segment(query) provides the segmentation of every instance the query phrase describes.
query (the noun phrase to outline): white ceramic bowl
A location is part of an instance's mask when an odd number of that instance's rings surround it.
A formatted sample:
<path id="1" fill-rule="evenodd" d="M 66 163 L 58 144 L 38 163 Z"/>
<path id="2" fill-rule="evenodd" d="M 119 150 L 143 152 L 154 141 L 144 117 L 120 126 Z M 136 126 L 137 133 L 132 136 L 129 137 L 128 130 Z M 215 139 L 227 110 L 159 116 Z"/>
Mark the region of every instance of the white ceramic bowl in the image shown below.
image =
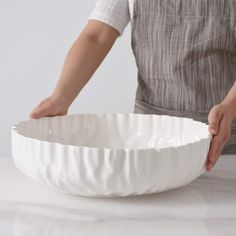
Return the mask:
<path id="1" fill-rule="evenodd" d="M 84 196 L 96 196 L 105 197 L 137 195 L 159 192 L 186 185 L 201 175 L 205 170 L 205 164 L 212 136 L 208 131 L 208 125 L 191 119 L 167 116 L 140 114 L 82 114 L 42 118 L 38 120 L 31 120 L 20 122 L 12 128 L 12 152 L 15 163 L 19 170 L 32 179 L 64 192 Z"/>

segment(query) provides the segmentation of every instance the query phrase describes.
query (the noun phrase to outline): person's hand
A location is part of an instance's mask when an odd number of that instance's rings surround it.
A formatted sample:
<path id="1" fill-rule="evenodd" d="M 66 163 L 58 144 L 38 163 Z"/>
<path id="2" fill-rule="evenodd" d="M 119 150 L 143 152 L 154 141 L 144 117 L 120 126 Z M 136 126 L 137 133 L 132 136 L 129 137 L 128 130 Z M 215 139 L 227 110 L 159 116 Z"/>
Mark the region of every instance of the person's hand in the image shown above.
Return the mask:
<path id="1" fill-rule="evenodd" d="M 228 105 L 223 103 L 220 103 L 212 108 L 209 113 L 208 117 L 209 127 L 209 131 L 212 135 L 213 136 L 211 141 L 210 148 L 208 154 L 206 166 L 206 171 L 211 171 L 212 169 L 215 165 L 221 153 L 226 142 L 230 139 L 231 133 L 231 124 L 233 119 L 233 115 L 231 113 L 232 108 Z"/>
<path id="2" fill-rule="evenodd" d="M 58 97 L 50 96 L 39 103 L 33 110 L 30 114 L 30 118 L 33 119 L 38 119 L 43 117 L 47 117 L 63 115 L 67 114 L 68 110 L 68 106 L 64 98 L 62 97 Z"/>

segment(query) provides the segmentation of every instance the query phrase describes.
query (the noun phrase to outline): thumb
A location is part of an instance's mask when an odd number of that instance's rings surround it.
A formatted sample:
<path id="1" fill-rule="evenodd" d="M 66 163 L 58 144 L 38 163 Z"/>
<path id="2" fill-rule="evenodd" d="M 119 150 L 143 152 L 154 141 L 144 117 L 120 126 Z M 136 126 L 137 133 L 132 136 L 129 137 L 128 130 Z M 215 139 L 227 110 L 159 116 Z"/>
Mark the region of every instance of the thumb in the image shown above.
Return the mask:
<path id="1" fill-rule="evenodd" d="M 219 105 L 217 105 L 213 107 L 209 113 L 208 117 L 209 127 L 208 126 L 209 132 L 213 135 L 217 135 L 219 127 L 219 124 L 223 114 L 221 109 Z"/>

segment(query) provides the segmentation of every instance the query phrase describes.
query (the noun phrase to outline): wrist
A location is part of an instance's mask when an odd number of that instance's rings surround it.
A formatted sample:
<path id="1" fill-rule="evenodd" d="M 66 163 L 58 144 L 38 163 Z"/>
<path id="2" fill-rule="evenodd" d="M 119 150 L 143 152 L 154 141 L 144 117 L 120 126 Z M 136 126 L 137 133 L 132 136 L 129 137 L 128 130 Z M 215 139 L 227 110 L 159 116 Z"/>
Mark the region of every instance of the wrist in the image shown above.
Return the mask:
<path id="1" fill-rule="evenodd" d="M 234 119 L 236 116 L 236 101 L 232 100 L 230 100 L 226 99 L 222 101 L 221 104 L 223 106 L 226 113 L 227 114 L 228 114 L 231 119 Z"/>
<path id="2" fill-rule="evenodd" d="M 51 99 L 57 103 L 58 105 L 59 103 L 61 107 L 65 109 L 68 109 L 70 105 L 71 104 L 69 100 L 65 95 L 65 94 L 62 93 L 58 91 L 54 91 L 51 96 Z"/>
<path id="3" fill-rule="evenodd" d="M 76 97 L 79 93 L 77 90 L 76 86 L 70 83 L 69 85 L 64 83 L 64 85 L 61 81 L 55 88 L 52 95 L 55 99 L 60 100 L 65 106 L 69 107 L 72 103 Z"/>

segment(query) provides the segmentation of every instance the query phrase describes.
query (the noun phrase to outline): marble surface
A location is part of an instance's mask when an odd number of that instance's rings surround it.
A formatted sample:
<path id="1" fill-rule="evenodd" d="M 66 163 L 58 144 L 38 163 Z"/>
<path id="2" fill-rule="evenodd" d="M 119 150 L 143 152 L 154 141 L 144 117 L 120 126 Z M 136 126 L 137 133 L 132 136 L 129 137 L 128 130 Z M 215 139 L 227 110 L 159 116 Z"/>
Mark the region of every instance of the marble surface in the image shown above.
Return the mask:
<path id="1" fill-rule="evenodd" d="M 107 235 L 111 236 L 122 235 L 136 236 L 143 235 L 160 235 L 165 236 L 169 235 L 194 236 L 220 236 L 224 235 L 231 236 L 236 236 L 236 156 L 222 156 L 212 172 L 206 173 L 190 184 L 184 187 L 157 194 L 137 197 L 108 199 L 83 198 L 62 193 L 56 192 L 42 185 L 29 180 L 16 169 L 11 158 L 0 158 L 0 236 L 48 236 L 99 235 L 103 236 Z"/>

